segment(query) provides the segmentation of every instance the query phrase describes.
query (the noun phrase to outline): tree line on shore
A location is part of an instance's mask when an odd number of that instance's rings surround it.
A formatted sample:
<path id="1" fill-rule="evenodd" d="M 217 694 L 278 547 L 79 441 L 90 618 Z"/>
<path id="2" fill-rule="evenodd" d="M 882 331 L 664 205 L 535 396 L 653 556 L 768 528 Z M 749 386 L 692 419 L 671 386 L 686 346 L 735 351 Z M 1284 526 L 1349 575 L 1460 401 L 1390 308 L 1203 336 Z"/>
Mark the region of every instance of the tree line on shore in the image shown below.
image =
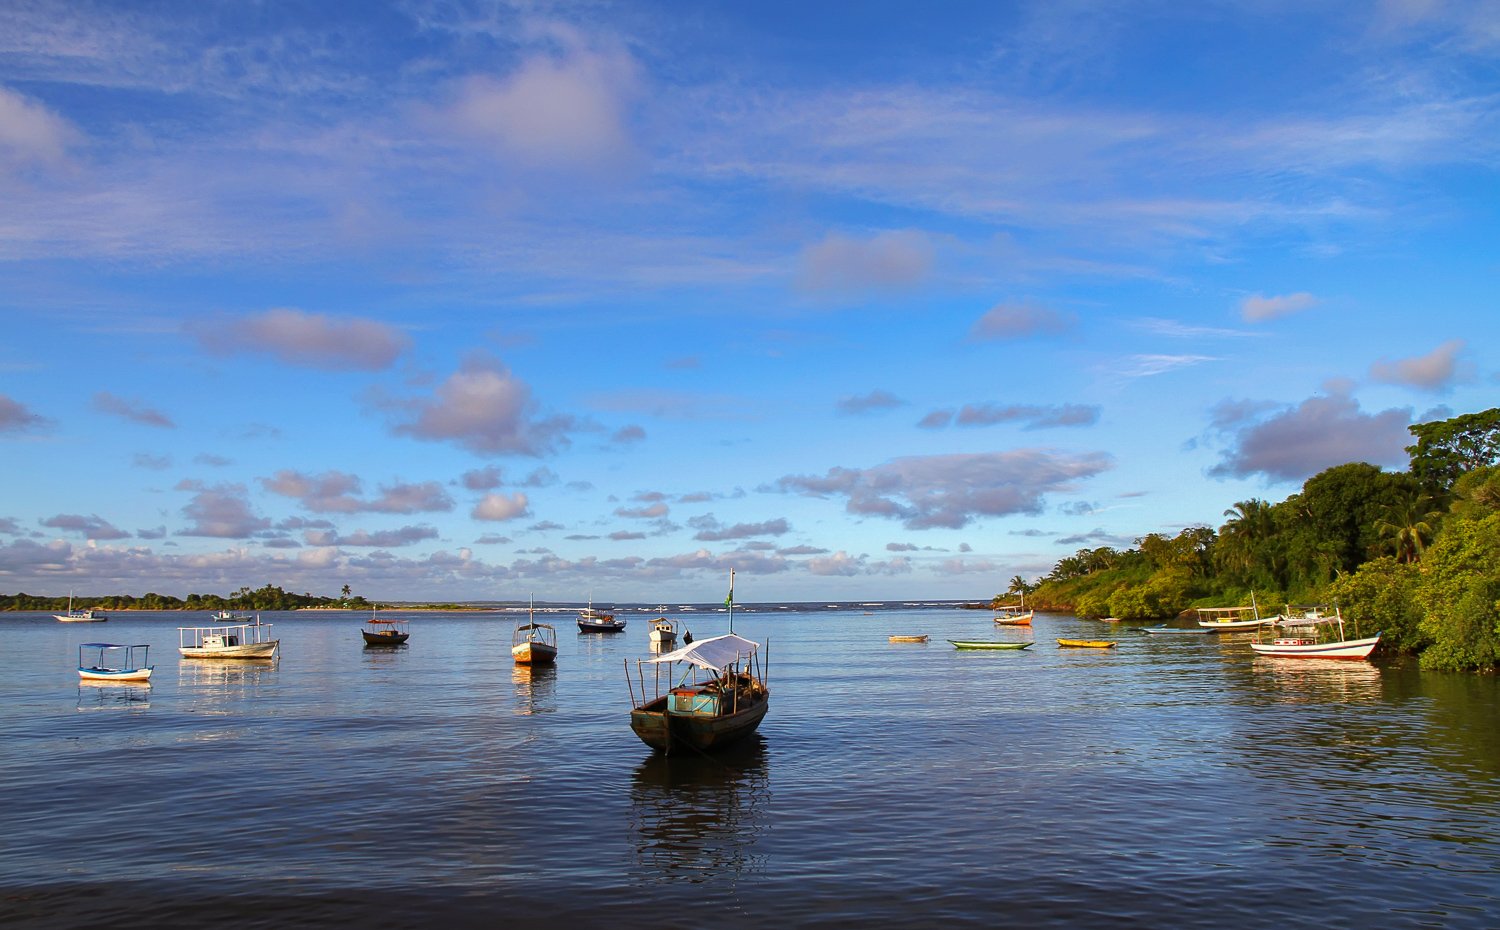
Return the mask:
<path id="1" fill-rule="evenodd" d="M 71 602 L 75 609 L 118 610 L 211 610 L 272 611 L 316 608 L 366 610 L 375 607 L 362 596 L 352 594 L 348 585 L 344 585 L 341 596 L 335 597 L 290 593 L 277 586 L 268 584 L 255 591 L 246 586 L 226 596 L 191 593 L 185 599 L 150 592 L 140 597 L 121 595 L 78 597 L 35 596 L 22 593 L 11 595 L 0 594 L 0 610 L 52 612 L 66 610 Z"/>
<path id="2" fill-rule="evenodd" d="M 1255 498 L 1233 504 L 1220 527 L 1190 526 L 1174 536 L 1148 533 L 1123 552 L 1110 547 L 1083 549 L 1060 560 L 1049 574 L 1034 583 L 1017 576 L 997 604 L 1024 593 L 1029 604 L 1042 609 L 1070 610 L 1081 616 L 1144 620 L 1167 619 L 1195 607 L 1258 605 L 1264 617 L 1296 604 L 1334 604 L 1363 636 L 1382 631 L 1382 648 L 1418 656 L 1427 669 L 1493 671 L 1500 667 L 1500 407 L 1480 412 L 1408 427 L 1415 438 L 1407 471 L 1388 471 L 1360 461 L 1331 467 L 1306 480 L 1299 492 L 1276 504 Z"/>

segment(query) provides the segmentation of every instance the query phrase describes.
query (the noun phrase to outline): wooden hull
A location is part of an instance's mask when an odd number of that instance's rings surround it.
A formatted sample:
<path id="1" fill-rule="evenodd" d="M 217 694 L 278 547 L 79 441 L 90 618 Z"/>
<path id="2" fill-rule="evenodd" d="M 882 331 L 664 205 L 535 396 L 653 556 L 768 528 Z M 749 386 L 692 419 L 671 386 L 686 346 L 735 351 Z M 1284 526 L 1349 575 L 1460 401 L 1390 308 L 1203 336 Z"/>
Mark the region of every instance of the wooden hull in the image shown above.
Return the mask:
<path id="1" fill-rule="evenodd" d="M 1262 626 L 1272 625 L 1276 622 L 1273 618 L 1262 620 L 1230 621 L 1198 621 L 1198 626 L 1205 629 L 1214 630 L 1252 630 Z"/>
<path id="2" fill-rule="evenodd" d="M 1118 645 L 1115 641 L 1089 640 L 1065 639 L 1058 638 L 1056 641 L 1059 647 L 1087 648 L 1112 648 Z"/>
<path id="3" fill-rule="evenodd" d="M 1024 649 L 1034 644 L 1033 642 L 1014 643 L 982 641 L 948 641 L 959 650 L 1017 650 Z"/>
<path id="4" fill-rule="evenodd" d="M 409 638 L 410 633 L 373 633 L 362 630 L 362 636 L 366 645 L 381 646 L 399 645 L 406 643 Z"/>
<path id="5" fill-rule="evenodd" d="M 181 647 L 179 651 L 182 657 L 200 659 L 267 659 L 275 657 L 279 649 L 279 640 L 272 640 L 261 643 L 253 643 L 222 647 Z"/>
<path id="6" fill-rule="evenodd" d="M 1329 643 L 1252 643 L 1251 647 L 1258 654 L 1272 657 L 1347 660 L 1365 660 L 1372 654 L 1380 639 L 1380 634 L 1369 638 Z"/>
<path id="7" fill-rule="evenodd" d="M 631 712 L 631 727 L 640 739 L 655 750 L 666 752 L 684 746 L 700 751 L 711 751 L 733 744 L 754 732 L 769 709 L 769 694 L 734 713 L 710 717 L 691 716 L 667 713 L 668 697 L 658 698 Z"/>
<path id="8" fill-rule="evenodd" d="M 895 643 L 926 643 L 929 639 L 929 635 L 891 635 L 888 642 Z"/>
<path id="9" fill-rule="evenodd" d="M 524 642 L 513 646 L 512 651 L 513 658 L 516 664 L 529 665 L 539 665 L 554 664 L 557 653 L 556 647 L 545 643 L 537 642 Z"/>
<path id="10" fill-rule="evenodd" d="M 150 679 L 154 667 L 148 667 L 137 669 L 107 669 L 78 667 L 78 673 L 81 679 L 91 681 L 145 681 Z"/>

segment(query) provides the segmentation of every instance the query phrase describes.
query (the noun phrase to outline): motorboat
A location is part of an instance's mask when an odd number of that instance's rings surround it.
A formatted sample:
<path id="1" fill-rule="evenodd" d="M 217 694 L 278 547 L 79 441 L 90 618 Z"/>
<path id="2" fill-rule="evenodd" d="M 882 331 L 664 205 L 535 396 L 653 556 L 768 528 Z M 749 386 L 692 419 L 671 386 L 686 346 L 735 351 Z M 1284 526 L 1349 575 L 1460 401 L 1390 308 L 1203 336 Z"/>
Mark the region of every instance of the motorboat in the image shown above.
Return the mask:
<path id="1" fill-rule="evenodd" d="M 251 618 L 242 618 L 240 622 L 207 626 L 179 628 L 179 651 L 182 657 L 200 659 L 273 659 L 279 656 L 279 640 L 271 637 L 271 624 L 262 624 L 258 613 Z"/>
<path id="2" fill-rule="evenodd" d="M 715 750 L 731 744 L 753 733 L 769 709 L 769 691 L 765 683 L 766 669 L 760 644 L 731 633 L 698 641 L 653 658 L 636 661 L 636 675 L 632 680 L 627 662 L 627 679 L 632 697 L 631 728 L 642 741 L 658 751 L 669 753 L 675 746 L 700 751 Z M 653 668 L 650 681 L 644 675 L 645 667 Z"/>

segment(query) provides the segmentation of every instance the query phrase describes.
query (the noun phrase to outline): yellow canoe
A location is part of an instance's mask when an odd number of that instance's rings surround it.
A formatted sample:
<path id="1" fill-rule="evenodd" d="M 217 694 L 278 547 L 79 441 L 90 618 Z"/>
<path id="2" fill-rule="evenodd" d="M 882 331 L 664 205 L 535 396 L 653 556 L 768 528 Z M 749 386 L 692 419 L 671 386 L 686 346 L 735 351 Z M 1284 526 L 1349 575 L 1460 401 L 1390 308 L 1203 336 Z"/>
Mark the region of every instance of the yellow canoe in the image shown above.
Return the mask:
<path id="1" fill-rule="evenodd" d="M 928 635 L 891 635 L 888 640 L 892 643 L 926 643 L 929 639 Z"/>
<path id="2" fill-rule="evenodd" d="M 1063 639 L 1060 638 L 1056 640 L 1060 648 L 1061 647 L 1104 648 L 1112 648 L 1118 644 L 1114 641 L 1093 640 Z"/>

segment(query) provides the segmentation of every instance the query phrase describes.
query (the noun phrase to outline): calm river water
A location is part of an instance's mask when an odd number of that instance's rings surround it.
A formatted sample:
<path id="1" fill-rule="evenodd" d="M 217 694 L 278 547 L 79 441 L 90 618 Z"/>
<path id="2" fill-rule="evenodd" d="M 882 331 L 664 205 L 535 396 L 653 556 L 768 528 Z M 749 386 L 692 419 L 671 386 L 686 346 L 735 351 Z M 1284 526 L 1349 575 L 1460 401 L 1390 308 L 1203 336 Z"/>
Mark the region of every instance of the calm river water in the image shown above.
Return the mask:
<path id="1" fill-rule="evenodd" d="M 983 611 L 862 609 L 735 611 L 735 632 L 769 644 L 771 711 L 751 742 L 725 756 L 657 758 L 629 731 L 624 662 L 646 654 L 647 612 L 619 635 L 577 634 L 570 614 L 556 614 L 561 651 L 555 671 L 517 670 L 507 655 L 515 614 L 414 614 L 408 647 L 365 650 L 354 614 L 267 614 L 285 649 L 276 666 L 180 661 L 175 627 L 205 621 L 200 613 L 116 614 L 108 624 L 61 624 L 43 615 L 1 615 L 6 673 L 0 680 L 0 925 L 15 927 L 523 926 L 930 927 L 1500 927 L 1500 694 L 1496 678 L 1422 674 L 1410 663 L 1317 663 L 1253 658 L 1243 635 L 1155 637 L 1057 615 L 1038 615 L 1025 652 L 957 653 L 944 638 L 1022 638 L 1024 630 L 997 630 Z M 156 674 L 150 687 L 80 685 L 73 670 L 80 641 L 150 642 Z M 723 613 L 678 614 L 700 639 L 724 631 Z M 1116 638 L 1116 650 L 1059 650 L 1055 637 Z M 931 633 L 927 645 L 889 644 L 892 633 Z"/>

